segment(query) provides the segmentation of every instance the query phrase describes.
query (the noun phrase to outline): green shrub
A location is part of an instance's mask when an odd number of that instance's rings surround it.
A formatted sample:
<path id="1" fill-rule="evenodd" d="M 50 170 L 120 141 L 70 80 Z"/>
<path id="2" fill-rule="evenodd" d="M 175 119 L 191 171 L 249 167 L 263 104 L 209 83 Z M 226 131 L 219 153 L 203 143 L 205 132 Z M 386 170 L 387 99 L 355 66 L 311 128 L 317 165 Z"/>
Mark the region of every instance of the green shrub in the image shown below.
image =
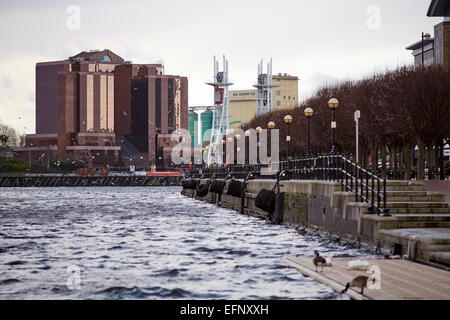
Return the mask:
<path id="1" fill-rule="evenodd" d="M 29 167 L 27 163 L 19 159 L 15 158 L 10 158 L 6 159 L 0 159 L 0 172 L 29 172 Z"/>

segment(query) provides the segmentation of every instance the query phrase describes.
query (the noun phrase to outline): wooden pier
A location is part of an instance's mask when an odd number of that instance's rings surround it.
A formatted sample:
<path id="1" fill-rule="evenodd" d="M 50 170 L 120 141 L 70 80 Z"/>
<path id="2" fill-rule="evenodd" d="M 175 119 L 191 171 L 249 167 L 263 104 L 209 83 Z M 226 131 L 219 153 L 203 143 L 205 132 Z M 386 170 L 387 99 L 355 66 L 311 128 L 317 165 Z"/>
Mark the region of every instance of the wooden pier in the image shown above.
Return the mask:
<path id="1" fill-rule="evenodd" d="M 2 174 L 0 177 L 0 187 L 59 187 L 63 186 L 68 187 L 93 186 L 177 186 L 181 184 L 182 177 L 178 176 L 139 176 L 128 174 L 101 176 L 102 175 L 88 176 L 84 176 L 73 174 Z"/>
<path id="2" fill-rule="evenodd" d="M 316 272 L 312 259 L 314 258 L 296 257 L 285 257 L 282 261 L 296 268 L 303 274 L 323 283 L 340 292 L 344 289 L 345 285 L 358 275 L 371 275 L 364 271 L 348 270 L 348 261 L 353 260 L 362 260 L 367 261 L 372 265 L 378 266 L 380 271 L 380 289 L 364 289 L 364 294 L 360 294 L 360 288 L 351 288 L 345 293 L 353 299 L 358 300 L 450 300 L 450 272 L 445 270 L 436 268 L 402 259 L 375 259 L 353 258 L 332 258 L 332 267 L 324 267 L 324 271 Z"/>

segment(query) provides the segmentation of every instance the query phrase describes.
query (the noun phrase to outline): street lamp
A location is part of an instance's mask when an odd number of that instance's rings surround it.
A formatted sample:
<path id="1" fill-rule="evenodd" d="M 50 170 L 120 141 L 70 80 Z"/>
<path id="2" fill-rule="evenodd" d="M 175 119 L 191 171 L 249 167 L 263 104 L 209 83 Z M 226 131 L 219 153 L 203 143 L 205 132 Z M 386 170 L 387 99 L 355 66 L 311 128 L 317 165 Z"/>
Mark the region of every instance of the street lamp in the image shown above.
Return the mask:
<path id="1" fill-rule="evenodd" d="M 224 139 L 222 139 L 221 142 L 223 154 L 222 155 L 222 161 L 223 161 L 222 165 L 225 166 L 226 160 L 226 140 Z"/>
<path id="2" fill-rule="evenodd" d="M 248 156 L 248 162 L 250 165 L 250 141 L 249 139 Z M 245 132 L 245 136 L 248 137 L 252 136 L 251 135 L 251 131 L 250 130 L 246 130 Z"/>
<path id="3" fill-rule="evenodd" d="M 236 143 L 236 164 L 238 164 L 239 160 L 239 158 L 238 153 L 240 152 L 240 148 L 238 143 L 241 137 L 240 134 L 235 134 L 235 138 L 237 142 Z"/>
<path id="4" fill-rule="evenodd" d="M 284 117 L 284 121 L 287 125 L 287 134 L 286 138 L 287 144 L 287 151 L 288 169 L 290 169 L 291 168 L 290 163 L 290 129 L 290 125 L 292 121 L 292 117 L 291 115 L 287 115 Z"/>
<path id="5" fill-rule="evenodd" d="M 336 125 L 335 116 L 334 111 L 335 113 L 335 109 L 337 109 L 339 105 L 339 101 L 335 98 L 331 98 L 328 102 L 328 105 L 332 112 L 332 119 L 331 123 L 332 135 L 332 148 L 331 153 L 334 154 L 335 150 L 335 131 Z"/>
<path id="6" fill-rule="evenodd" d="M 259 126 L 255 129 L 257 136 L 257 164 L 259 164 L 259 149 L 261 144 L 259 136 L 263 129 Z"/>
<path id="7" fill-rule="evenodd" d="M 268 129 L 270 129 L 269 132 L 270 142 L 272 138 L 270 133 L 272 128 L 273 130 L 275 127 L 275 123 L 272 121 L 271 120 L 268 124 Z M 271 150 L 270 153 L 272 152 Z M 269 142 L 269 139 L 268 140 Z"/>
<path id="8" fill-rule="evenodd" d="M 429 33 L 426 33 L 422 32 L 422 55 L 421 53 L 422 66 L 424 66 L 424 41 L 425 39 L 427 40 L 431 38 L 429 37 L 431 37 Z"/>
<path id="9" fill-rule="evenodd" d="M 307 120 L 307 150 L 306 154 L 308 158 L 309 157 L 310 149 L 310 119 L 313 115 L 313 109 L 309 107 L 307 107 L 304 111 L 304 115 L 306 116 Z"/>

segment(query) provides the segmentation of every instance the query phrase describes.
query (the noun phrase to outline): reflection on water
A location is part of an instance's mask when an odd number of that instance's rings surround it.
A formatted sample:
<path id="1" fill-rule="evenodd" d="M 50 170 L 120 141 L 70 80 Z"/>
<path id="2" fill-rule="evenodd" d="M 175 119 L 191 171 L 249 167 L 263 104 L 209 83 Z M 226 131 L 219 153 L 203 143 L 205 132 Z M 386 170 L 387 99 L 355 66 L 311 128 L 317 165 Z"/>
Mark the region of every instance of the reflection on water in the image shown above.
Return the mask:
<path id="1" fill-rule="evenodd" d="M 282 257 L 288 255 L 312 256 L 314 250 L 338 256 L 365 256 L 363 251 L 340 245 L 328 239 L 302 235 L 293 228 L 268 224 L 262 220 L 182 196 L 179 187 L 111 187 L 60 188 L 0 188 L 0 299 L 292 299 L 347 299 L 324 285 L 303 276 L 280 261 Z"/>

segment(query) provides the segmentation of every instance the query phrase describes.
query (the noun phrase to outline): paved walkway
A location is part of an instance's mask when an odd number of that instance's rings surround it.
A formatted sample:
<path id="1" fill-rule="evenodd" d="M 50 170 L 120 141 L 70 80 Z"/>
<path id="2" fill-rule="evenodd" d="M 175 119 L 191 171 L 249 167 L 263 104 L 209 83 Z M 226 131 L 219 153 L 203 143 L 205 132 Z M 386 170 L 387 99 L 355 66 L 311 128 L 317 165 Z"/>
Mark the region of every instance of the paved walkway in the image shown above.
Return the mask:
<path id="1" fill-rule="evenodd" d="M 380 289 L 364 289 L 364 295 L 360 295 L 360 288 L 351 288 L 346 292 L 352 299 L 361 300 L 369 299 L 382 300 L 414 300 L 418 299 L 423 300 L 450 300 L 450 272 L 432 267 L 400 259 L 357 259 L 370 262 L 369 263 L 379 267 L 380 273 Z M 338 258 L 332 259 L 332 267 L 325 267 L 323 272 L 315 272 L 315 267 L 312 261 L 313 258 L 287 257 L 282 260 L 288 264 L 296 268 L 302 273 L 324 283 L 339 292 L 344 289 L 345 284 L 358 275 L 371 275 L 364 271 L 348 270 L 347 263 L 351 260 L 356 260 L 356 258 Z"/>
<path id="2" fill-rule="evenodd" d="M 417 180 L 424 183 L 425 183 L 425 191 L 440 192 L 444 194 L 445 194 L 446 202 L 450 203 L 450 180 Z"/>

